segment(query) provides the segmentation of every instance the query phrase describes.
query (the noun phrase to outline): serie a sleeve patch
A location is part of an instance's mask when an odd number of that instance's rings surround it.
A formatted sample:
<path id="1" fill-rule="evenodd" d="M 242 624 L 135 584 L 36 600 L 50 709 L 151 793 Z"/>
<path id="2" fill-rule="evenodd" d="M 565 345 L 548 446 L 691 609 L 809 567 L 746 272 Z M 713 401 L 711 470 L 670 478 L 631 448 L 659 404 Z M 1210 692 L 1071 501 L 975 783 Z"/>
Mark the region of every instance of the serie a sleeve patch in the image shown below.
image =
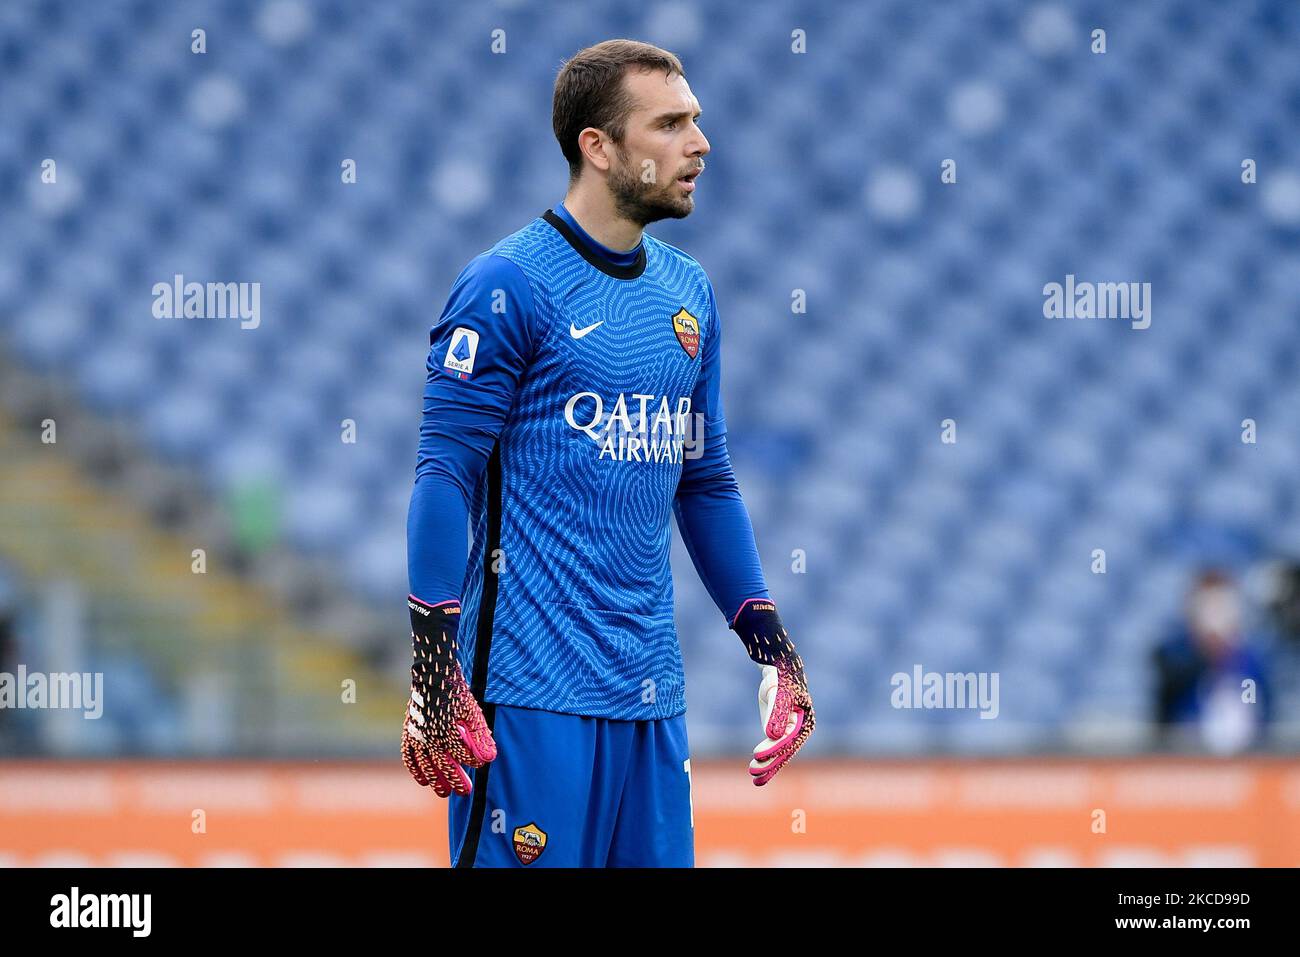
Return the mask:
<path id="1" fill-rule="evenodd" d="M 472 374 L 479 341 L 479 334 L 474 330 L 464 327 L 458 327 L 452 332 L 443 367 L 462 379 L 469 379 Z"/>

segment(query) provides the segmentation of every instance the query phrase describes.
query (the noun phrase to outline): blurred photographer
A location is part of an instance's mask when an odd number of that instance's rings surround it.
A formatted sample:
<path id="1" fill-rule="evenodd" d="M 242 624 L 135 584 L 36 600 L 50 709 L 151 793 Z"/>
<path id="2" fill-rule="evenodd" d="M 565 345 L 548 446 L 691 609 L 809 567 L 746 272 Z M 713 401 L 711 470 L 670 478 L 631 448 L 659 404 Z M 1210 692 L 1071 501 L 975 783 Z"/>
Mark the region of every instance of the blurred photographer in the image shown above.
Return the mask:
<path id="1" fill-rule="evenodd" d="M 1226 573 L 1213 569 L 1202 572 L 1188 594 L 1185 621 L 1156 648 L 1154 656 L 1157 673 L 1156 719 L 1161 744 L 1178 748 L 1204 749 L 1221 755 L 1241 752 L 1262 743 L 1271 715 L 1268 665 L 1258 639 L 1244 630 L 1242 599 L 1236 583 Z"/>

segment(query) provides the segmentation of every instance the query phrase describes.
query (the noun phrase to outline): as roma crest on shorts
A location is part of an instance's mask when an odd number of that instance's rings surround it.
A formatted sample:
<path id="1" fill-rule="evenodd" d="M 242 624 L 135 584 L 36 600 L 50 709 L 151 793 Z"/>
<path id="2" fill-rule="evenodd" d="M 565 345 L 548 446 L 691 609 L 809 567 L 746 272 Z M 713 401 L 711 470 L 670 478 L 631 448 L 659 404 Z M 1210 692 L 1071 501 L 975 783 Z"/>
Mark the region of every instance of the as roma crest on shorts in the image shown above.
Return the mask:
<path id="1" fill-rule="evenodd" d="M 699 323 L 696 317 L 683 307 L 672 317 L 673 326 L 678 340 L 685 352 L 693 359 L 698 355 L 700 336 Z"/>
<path id="2" fill-rule="evenodd" d="M 523 865 L 529 865 L 538 858 L 545 848 L 547 840 L 547 834 L 534 823 L 516 828 L 513 835 L 513 846 L 517 857 Z"/>

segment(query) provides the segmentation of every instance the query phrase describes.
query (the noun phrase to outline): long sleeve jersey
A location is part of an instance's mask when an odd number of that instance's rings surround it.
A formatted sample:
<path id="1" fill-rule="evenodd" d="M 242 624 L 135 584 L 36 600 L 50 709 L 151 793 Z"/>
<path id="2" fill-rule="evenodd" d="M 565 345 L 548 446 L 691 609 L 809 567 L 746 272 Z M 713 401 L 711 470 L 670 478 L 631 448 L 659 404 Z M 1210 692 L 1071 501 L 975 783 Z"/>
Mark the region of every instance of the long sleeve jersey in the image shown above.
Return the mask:
<path id="1" fill-rule="evenodd" d="M 685 711 L 685 685 L 675 625 L 670 555 L 672 513 L 700 578 L 728 622 L 747 598 L 768 597 L 750 523 L 727 451 L 720 378 L 720 322 L 712 283 L 690 255 L 647 234 L 633 251 L 611 251 L 589 236 L 561 204 L 474 258 L 459 275 L 430 337 L 419 451 L 408 520 L 408 562 L 410 593 L 429 604 L 458 598 L 462 605 L 459 652 L 466 676 L 481 701 L 623 720 L 672 717 Z"/>

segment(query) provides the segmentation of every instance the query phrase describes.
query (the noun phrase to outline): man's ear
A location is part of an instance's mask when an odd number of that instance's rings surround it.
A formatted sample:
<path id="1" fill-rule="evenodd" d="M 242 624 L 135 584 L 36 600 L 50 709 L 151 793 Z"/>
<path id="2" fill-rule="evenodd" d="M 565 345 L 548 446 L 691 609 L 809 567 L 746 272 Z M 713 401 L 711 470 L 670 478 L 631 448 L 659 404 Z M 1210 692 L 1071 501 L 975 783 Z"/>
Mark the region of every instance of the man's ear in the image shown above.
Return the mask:
<path id="1" fill-rule="evenodd" d="M 610 169 L 611 161 L 608 150 L 609 141 L 602 131 L 592 127 L 586 127 L 579 133 L 579 149 L 593 165 L 597 169 L 602 172 L 606 172 Z"/>

